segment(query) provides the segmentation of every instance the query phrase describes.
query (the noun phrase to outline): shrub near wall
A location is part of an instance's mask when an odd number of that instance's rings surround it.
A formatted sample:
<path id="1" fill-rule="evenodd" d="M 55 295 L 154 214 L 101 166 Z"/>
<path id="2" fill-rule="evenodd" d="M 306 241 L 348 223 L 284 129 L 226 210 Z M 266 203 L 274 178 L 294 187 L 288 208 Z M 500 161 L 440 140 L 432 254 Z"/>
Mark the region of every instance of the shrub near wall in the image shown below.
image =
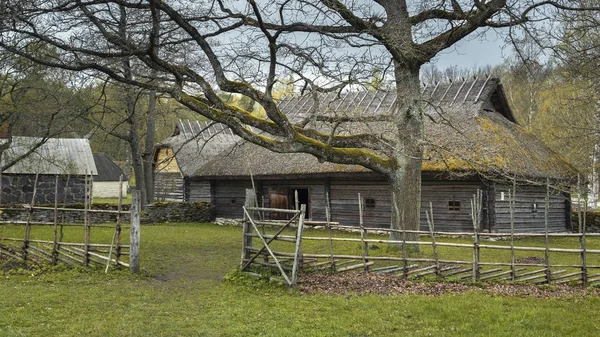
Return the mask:
<path id="1" fill-rule="evenodd" d="M 141 221 L 146 224 L 166 222 L 210 222 L 214 220 L 214 211 L 210 203 L 204 202 L 189 203 L 183 202 L 162 202 L 147 205 L 141 217 Z M 28 209 L 22 205 L 3 205 L 0 216 L 0 220 L 5 221 L 27 221 Z M 64 208 L 79 209 L 83 211 L 64 210 L 58 209 L 58 221 L 62 223 L 83 223 L 84 219 L 83 204 L 69 204 Z M 116 213 L 108 213 L 88 212 L 88 218 L 90 222 L 95 224 L 116 222 Z M 36 222 L 54 222 L 54 210 L 45 210 L 35 209 L 32 214 L 31 221 Z M 94 204 L 92 209 L 99 210 L 109 210 L 116 211 L 118 206 L 111 204 Z M 129 223 L 129 214 L 122 214 L 121 219 L 122 223 Z M 131 205 L 122 205 L 122 211 L 129 211 Z M 45 207 L 53 207 L 53 205 L 37 205 Z"/>
<path id="2" fill-rule="evenodd" d="M 600 211 L 588 211 L 584 213 L 585 215 L 586 231 L 592 233 L 600 233 Z M 579 220 L 577 210 L 572 213 L 572 222 L 574 230 L 577 231 L 579 226 L 578 223 Z M 583 222 L 583 217 L 582 220 Z"/>

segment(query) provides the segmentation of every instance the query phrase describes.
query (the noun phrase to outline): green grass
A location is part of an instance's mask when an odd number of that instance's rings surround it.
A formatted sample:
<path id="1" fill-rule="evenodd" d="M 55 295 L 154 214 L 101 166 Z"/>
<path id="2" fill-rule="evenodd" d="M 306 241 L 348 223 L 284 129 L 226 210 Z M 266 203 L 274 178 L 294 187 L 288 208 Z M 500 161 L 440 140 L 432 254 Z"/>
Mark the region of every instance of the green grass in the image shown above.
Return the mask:
<path id="1" fill-rule="evenodd" d="M 111 204 L 118 205 L 119 198 L 106 198 L 94 197 L 93 200 L 93 204 Z M 129 194 L 123 196 L 122 200 L 122 204 L 131 204 L 132 200 L 132 196 L 131 193 L 127 193 Z"/>
<path id="2" fill-rule="evenodd" d="M 221 282 L 222 277 L 239 266 L 241 247 L 241 227 L 221 227 L 209 224 L 148 225 L 142 228 L 141 260 L 143 275 L 132 275 L 125 271 L 110 270 L 106 275 L 101 268 L 81 269 L 56 268 L 45 272 L 16 272 L 1 274 L 0 286 L 0 336 L 400 336 L 595 336 L 599 328 L 600 298 L 591 296 L 560 299 L 539 299 L 527 297 L 491 296 L 476 292 L 459 295 L 428 296 L 332 295 L 319 294 L 303 295 L 286 288 L 255 282 Z M 92 239 L 110 241 L 112 230 L 93 229 Z M 335 250 L 353 252 L 360 251 L 359 244 L 338 244 Z M 328 250 L 328 246 L 307 241 L 305 249 L 311 248 Z M 66 234 L 76 238 L 81 233 L 71 227 Z M 35 233 L 40 236 L 49 235 L 45 229 Z M 5 228 L 5 234 L 9 231 L 22 232 L 16 228 Z M 308 236 L 324 233 L 310 230 Z M 386 252 L 384 247 L 376 252 Z"/>

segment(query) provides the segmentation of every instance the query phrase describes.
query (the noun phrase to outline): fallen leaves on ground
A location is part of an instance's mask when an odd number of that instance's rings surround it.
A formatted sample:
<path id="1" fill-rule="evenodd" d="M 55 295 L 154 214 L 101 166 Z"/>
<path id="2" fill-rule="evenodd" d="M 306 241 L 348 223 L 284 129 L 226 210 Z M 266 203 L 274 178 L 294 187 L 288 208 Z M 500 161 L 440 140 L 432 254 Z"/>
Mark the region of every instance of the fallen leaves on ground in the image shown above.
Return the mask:
<path id="1" fill-rule="evenodd" d="M 318 292 L 332 294 L 346 294 L 351 293 L 388 295 L 392 294 L 423 295 L 461 294 L 472 291 L 482 292 L 490 295 L 513 296 L 523 296 L 541 298 L 556 298 L 580 296 L 596 296 L 600 294 L 598 289 L 588 289 L 581 287 L 565 285 L 541 285 L 496 283 L 486 284 L 469 284 L 456 282 L 412 280 L 397 276 L 371 273 L 342 273 L 338 274 L 316 274 L 306 275 L 301 278 L 299 284 L 299 290 L 303 293 L 311 293 Z"/>

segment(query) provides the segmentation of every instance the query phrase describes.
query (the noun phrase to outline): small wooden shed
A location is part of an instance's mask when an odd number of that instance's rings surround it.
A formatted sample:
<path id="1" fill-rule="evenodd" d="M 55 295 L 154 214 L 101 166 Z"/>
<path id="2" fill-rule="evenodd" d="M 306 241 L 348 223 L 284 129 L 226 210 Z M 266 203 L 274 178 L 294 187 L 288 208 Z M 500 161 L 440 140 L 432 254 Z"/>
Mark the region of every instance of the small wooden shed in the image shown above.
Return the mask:
<path id="1" fill-rule="evenodd" d="M 470 201 L 479 189 L 483 192 L 483 230 L 506 233 L 510 228 L 509 203 L 508 194 L 515 180 L 517 185 L 515 218 L 517 230 L 522 232 L 539 231 L 544 228 L 544 201 L 547 193 L 546 182 L 551 182 L 549 218 L 549 228 L 553 231 L 563 231 L 570 228 L 570 203 L 569 188 L 577 174 L 576 170 L 535 137 L 517 124 L 498 79 L 484 78 L 435 85 L 425 88 L 424 96 L 428 103 L 426 109 L 426 142 L 423 166 L 421 226 L 426 229 L 425 211 L 432 202 L 436 229 L 444 231 L 472 231 Z M 275 153 L 250 143 L 240 141 L 206 162 L 188 178 L 189 201 L 211 201 L 215 206 L 217 217 L 241 218 L 246 188 L 252 188 L 250 175 L 265 206 L 292 208 L 295 202 L 294 195 L 297 190 L 299 202 L 308 205 L 307 215 L 310 220 L 325 221 L 325 203 L 330 203 L 332 220 L 348 225 L 359 225 L 358 192 L 363 199 L 365 225 L 389 228 L 391 219 L 391 192 L 386 178 L 361 166 L 319 162 L 315 157 L 307 154 L 287 154 Z M 321 106 L 320 114 L 351 115 L 375 115 L 388 113 L 396 102 L 395 92 L 350 92 L 342 95 L 332 94 L 321 96 L 317 100 L 312 96 L 285 98 L 279 105 L 292 121 L 302 121 Z M 382 135 L 395 131 L 390 123 L 376 123 L 362 124 L 340 123 L 335 126 L 339 131 L 346 128 L 355 132 L 359 128 Z M 312 126 L 329 133 L 333 126 L 323 123 Z"/>
<path id="2" fill-rule="evenodd" d="M 2 203 L 30 203 L 33 196 L 34 187 L 37 174 L 36 203 L 55 203 L 55 194 L 56 179 L 58 176 L 58 200 L 62 202 L 73 203 L 85 201 L 85 182 L 86 176 L 90 177 L 97 176 L 97 171 L 88 139 L 52 138 L 46 140 L 36 137 L 23 137 L 13 136 L 9 148 L 2 153 L 1 161 L 3 166 L 18 159 L 15 164 L 2 172 L 1 186 L 2 192 Z"/>

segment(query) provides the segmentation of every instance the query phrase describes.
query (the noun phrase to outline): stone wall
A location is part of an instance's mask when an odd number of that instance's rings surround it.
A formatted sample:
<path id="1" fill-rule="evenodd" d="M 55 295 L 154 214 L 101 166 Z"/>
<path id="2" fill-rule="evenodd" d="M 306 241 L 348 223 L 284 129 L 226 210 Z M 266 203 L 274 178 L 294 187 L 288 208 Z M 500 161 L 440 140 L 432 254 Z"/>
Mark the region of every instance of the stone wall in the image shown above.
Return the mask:
<path id="1" fill-rule="evenodd" d="M 585 214 L 586 232 L 595 233 L 600 233 L 600 211 L 586 211 Z M 575 210 L 572 213 L 572 222 L 574 230 L 578 232 L 578 214 Z"/>
<path id="2" fill-rule="evenodd" d="M 214 206 L 207 202 L 156 202 L 147 206 L 142 217 L 142 221 L 146 223 L 149 222 L 155 223 L 168 222 L 212 222 L 215 218 Z"/>
<path id="3" fill-rule="evenodd" d="M 34 186 L 36 178 L 35 175 L 20 175 L 4 174 L 2 177 L 2 204 L 30 203 L 33 196 Z M 71 203 L 84 202 L 85 198 L 85 177 L 60 175 L 58 182 L 58 201 L 61 203 Z M 36 204 L 50 203 L 54 204 L 55 198 L 55 193 L 56 175 L 39 175 L 36 192 Z"/>
<path id="4" fill-rule="evenodd" d="M 141 218 L 142 223 L 148 224 L 168 222 L 210 222 L 214 220 L 214 210 L 210 203 L 202 202 L 191 203 L 179 202 L 161 202 L 146 206 Z M 22 205 L 3 205 L 0 220 L 5 221 L 27 221 L 28 209 Z M 58 209 L 58 216 L 59 222 L 66 223 L 83 223 L 84 219 L 83 204 L 68 204 L 65 208 L 78 209 L 82 211 L 62 210 Z M 116 221 L 116 213 L 108 213 L 88 212 L 90 223 L 110 223 Z M 43 210 L 35 209 L 32 214 L 31 221 L 40 222 L 53 222 L 54 218 L 54 210 Z M 117 206 L 112 204 L 94 204 L 92 209 L 99 210 L 117 210 Z M 129 214 L 123 214 L 121 218 L 122 223 L 129 223 Z M 123 205 L 122 211 L 129 211 L 131 205 Z M 53 204 L 42 204 L 39 206 L 53 207 Z"/>

